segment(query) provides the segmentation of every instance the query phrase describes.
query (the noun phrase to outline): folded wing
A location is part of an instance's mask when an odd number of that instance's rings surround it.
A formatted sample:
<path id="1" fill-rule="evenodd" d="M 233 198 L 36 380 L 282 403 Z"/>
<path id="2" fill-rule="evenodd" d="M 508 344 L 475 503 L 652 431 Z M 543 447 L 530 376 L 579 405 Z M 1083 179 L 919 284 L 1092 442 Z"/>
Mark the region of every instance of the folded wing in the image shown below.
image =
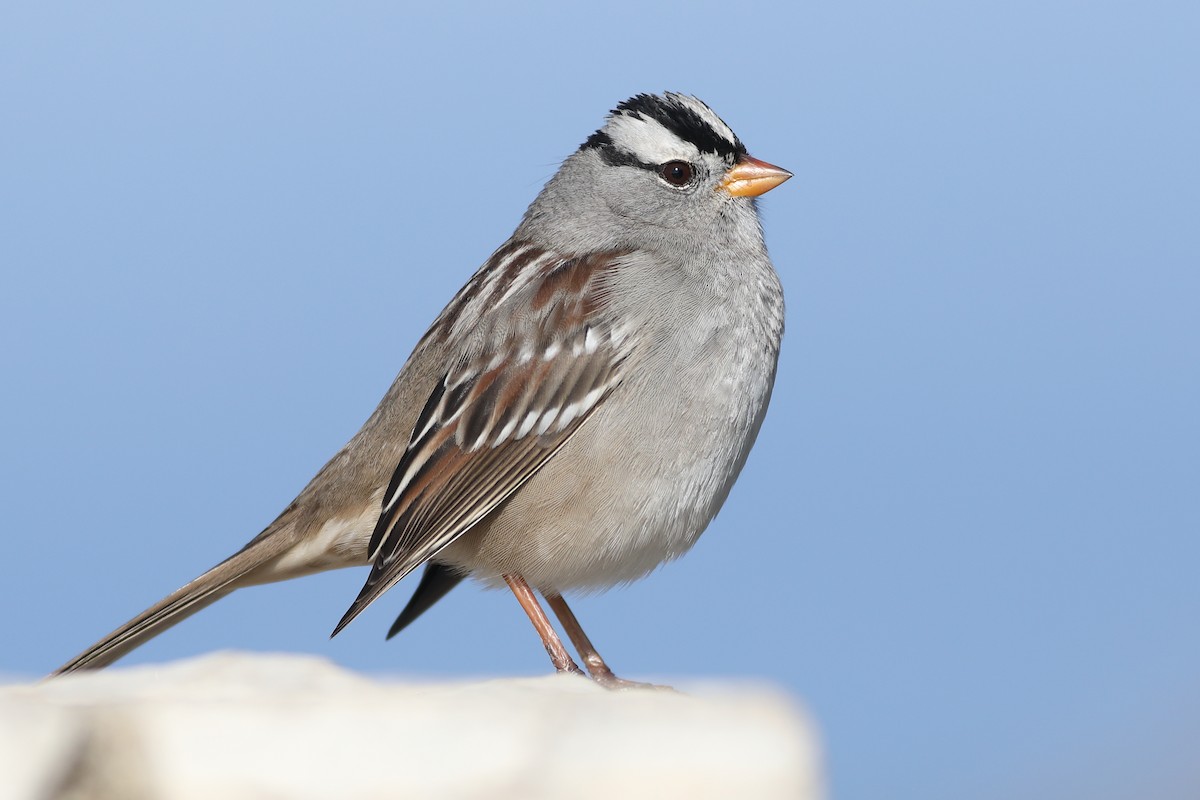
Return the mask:
<path id="1" fill-rule="evenodd" d="M 632 341 L 612 312 L 608 299 L 613 272 L 621 267 L 622 254 L 611 253 L 567 260 L 533 248 L 509 246 L 496 253 L 473 283 L 485 287 L 481 293 L 455 299 L 426 335 L 445 337 L 453 358 L 425 405 L 383 499 L 382 512 L 368 548 L 374 565 L 362 591 L 333 631 L 334 635 L 396 582 L 476 525 L 531 478 L 582 425 L 619 384 Z M 461 324 L 466 318 L 478 321 L 468 329 Z"/>

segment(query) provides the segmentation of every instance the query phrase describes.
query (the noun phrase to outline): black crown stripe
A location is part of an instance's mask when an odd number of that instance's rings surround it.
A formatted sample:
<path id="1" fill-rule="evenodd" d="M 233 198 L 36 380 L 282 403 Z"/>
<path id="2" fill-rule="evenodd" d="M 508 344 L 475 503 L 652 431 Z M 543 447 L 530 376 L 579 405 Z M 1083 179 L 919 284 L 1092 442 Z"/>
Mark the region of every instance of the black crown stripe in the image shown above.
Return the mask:
<path id="1" fill-rule="evenodd" d="M 618 104 L 612 115 L 624 115 L 654 120 L 681 139 L 691 143 L 700 151 L 736 158 L 746 154 L 747 150 L 736 136 L 732 142 L 720 133 L 693 109 L 669 98 L 648 94 L 639 94 Z M 628 154 L 617 151 L 611 139 L 603 130 L 598 130 L 586 140 L 580 149 L 597 148 L 608 163 L 647 166 Z"/>

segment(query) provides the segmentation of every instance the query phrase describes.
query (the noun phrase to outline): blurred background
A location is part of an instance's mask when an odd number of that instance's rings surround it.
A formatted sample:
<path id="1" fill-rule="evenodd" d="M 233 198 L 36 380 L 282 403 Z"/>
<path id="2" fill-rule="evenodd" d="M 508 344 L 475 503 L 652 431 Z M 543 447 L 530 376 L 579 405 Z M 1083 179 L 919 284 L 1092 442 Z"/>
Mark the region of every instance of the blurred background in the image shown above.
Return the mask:
<path id="1" fill-rule="evenodd" d="M 836 798 L 1194 798 L 1200 790 L 1200 184 L 1200 7 L 1193 2 L 990 2 L 526 5 L 501 10 L 469 4 L 5 4 L 0 15 L 0 354 L 4 526 L 0 589 L 6 632 L 0 667 L 10 678 L 37 677 L 239 547 L 271 520 L 367 417 L 430 320 L 485 257 L 506 238 L 544 181 L 622 98 L 672 88 L 705 98 L 759 157 L 790 168 L 797 177 L 762 200 L 768 242 L 788 295 L 788 325 L 775 397 L 756 450 L 724 510 L 691 554 L 635 585 L 574 603 L 587 631 L 620 675 L 687 683 L 716 677 L 781 684 L 809 707 L 822 731 Z M 317 653 L 358 671 L 453 678 L 546 674 L 550 664 L 512 597 L 463 586 L 392 643 L 382 636 L 415 582 L 401 584 L 332 642 L 327 634 L 360 588 L 366 570 L 349 570 L 236 593 L 131 655 L 123 664 L 169 660 L 226 648 Z"/>

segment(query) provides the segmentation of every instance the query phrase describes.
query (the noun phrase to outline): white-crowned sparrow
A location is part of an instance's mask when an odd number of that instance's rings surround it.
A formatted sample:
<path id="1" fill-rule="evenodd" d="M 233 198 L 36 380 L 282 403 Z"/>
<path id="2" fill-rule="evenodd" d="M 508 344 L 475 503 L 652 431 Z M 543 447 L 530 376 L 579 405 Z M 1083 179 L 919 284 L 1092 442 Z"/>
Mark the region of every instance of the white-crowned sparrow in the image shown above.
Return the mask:
<path id="1" fill-rule="evenodd" d="M 427 564 L 423 580 L 388 636 L 408 624 L 467 575 L 490 584 L 508 583 L 533 621 L 557 669 L 579 672 L 529 587 L 545 595 L 593 676 L 604 685 L 620 685 L 586 638 L 560 594 L 566 590 L 604 588 L 640 577 L 690 548 L 724 502 L 756 437 L 771 395 L 784 321 L 783 292 L 764 245 L 754 198 L 791 177 L 789 172 L 750 157 L 735 133 L 706 105 L 690 95 L 639 95 L 621 103 L 545 185 L 509 241 L 494 253 L 437 317 L 364 427 L 329 461 L 278 518 L 237 553 L 151 607 L 63 666 L 58 673 L 107 665 L 151 637 L 237 588 L 334 568 L 371 564 L 370 577 L 334 633 L 417 566 Z"/>

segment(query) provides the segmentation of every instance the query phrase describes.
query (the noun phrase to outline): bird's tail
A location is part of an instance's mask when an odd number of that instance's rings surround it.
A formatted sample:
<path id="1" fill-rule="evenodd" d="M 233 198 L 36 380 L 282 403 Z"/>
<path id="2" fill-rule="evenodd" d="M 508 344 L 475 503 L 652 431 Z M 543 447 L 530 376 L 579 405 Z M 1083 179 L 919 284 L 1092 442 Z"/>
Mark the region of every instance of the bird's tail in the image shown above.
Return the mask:
<path id="1" fill-rule="evenodd" d="M 60 675 L 80 670 L 97 669 L 108 665 L 147 641 L 240 587 L 254 583 L 253 573 L 273 560 L 280 552 L 283 537 L 264 535 L 268 533 L 278 533 L 270 528 L 240 551 L 177 590 L 109 634 L 51 674 Z"/>

